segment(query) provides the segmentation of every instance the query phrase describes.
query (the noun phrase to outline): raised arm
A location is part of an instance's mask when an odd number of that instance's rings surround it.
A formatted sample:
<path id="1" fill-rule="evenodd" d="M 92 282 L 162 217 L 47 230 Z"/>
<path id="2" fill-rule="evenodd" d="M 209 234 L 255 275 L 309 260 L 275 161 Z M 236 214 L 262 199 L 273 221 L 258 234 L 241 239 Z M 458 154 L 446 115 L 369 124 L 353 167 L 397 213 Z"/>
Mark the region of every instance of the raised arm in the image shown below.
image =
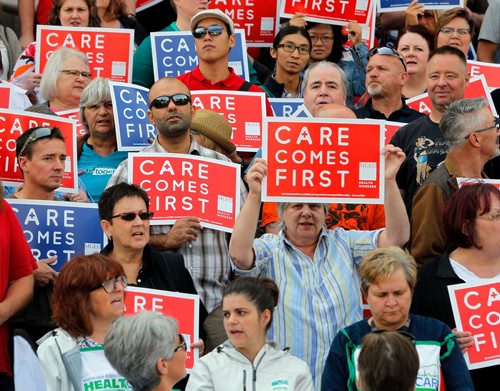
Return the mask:
<path id="1" fill-rule="evenodd" d="M 246 179 L 249 186 L 249 191 L 248 196 L 239 214 L 234 227 L 229 246 L 230 256 L 237 267 L 244 270 L 248 270 L 252 268 L 254 262 L 253 243 L 257 226 L 261 202 L 261 186 L 263 178 L 267 175 L 267 162 L 263 159 L 255 159 L 255 162 L 246 175 Z"/>
<path id="2" fill-rule="evenodd" d="M 377 247 L 398 246 L 402 247 L 408 240 L 410 233 L 410 226 L 405 206 L 396 182 L 396 175 L 401 165 L 405 158 L 404 152 L 398 147 L 389 144 L 384 147 L 382 152 L 385 156 L 385 193 L 384 204 L 386 225 L 386 229 L 380 234 Z"/>

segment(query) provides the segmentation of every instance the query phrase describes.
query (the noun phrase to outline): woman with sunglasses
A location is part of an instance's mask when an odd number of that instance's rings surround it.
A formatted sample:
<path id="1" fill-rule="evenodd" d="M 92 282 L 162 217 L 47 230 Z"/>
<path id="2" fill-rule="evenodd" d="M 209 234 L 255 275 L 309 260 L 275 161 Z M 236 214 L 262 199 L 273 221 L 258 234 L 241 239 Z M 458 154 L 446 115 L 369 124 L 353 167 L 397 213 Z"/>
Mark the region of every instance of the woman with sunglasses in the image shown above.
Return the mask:
<path id="1" fill-rule="evenodd" d="M 228 340 L 210 353 L 200 359 L 193 368 L 186 390 L 191 391 L 209 391 L 222 390 L 226 391 L 284 389 L 291 391 L 313 391 L 312 376 L 305 362 L 289 354 L 288 349 L 281 350 L 277 349 L 271 344 L 266 342 L 266 333 L 272 323 L 274 308 L 278 304 L 279 290 L 275 282 L 268 278 L 242 277 L 233 281 L 224 289 L 223 298 L 223 308 L 224 326 Z"/>
<path id="2" fill-rule="evenodd" d="M 339 331 L 332 344 L 327 359 L 322 379 L 322 391 L 357 390 L 357 357 L 362 344 L 362 338 L 371 332 L 396 331 L 411 335 L 415 342 L 420 361 L 417 387 L 439 391 L 444 387 L 447 391 L 474 390 L 466 364 L 455 336 L 445 324 L 435 319 L 411 314 L 409 312 L 416 280 L 416 261 L 407 253 L 399 247 L 387 247 L 370 251 L 360 264 L 361 290 L 365 297 L 372 315 Z"/>
<path id="3" fill-rule="evenodd" d="M 134 390 L 149 391 L 170 391 L 175 383 L 186 376 L 185 362 L 186 358 L 186 343 L 182 334 L 178 334 L 177 321 L 160 313 L 143 311 L 136 315 L 118 318 L 105 340 L 105 355 L 110 362 L 129 382 Z"/>
<path id="4" fill-rule="evenodd" d="M 448 249 L 442 256 L 426 263 L 418 272 L 418 277 L 413 302 L 411 308 L 412 313 L 433 317 L 447 324 L 450 328 L 455 329 L 456 325 L 448 292 L 448 286 L 463 283 L 478 283 L 500 279 L 500 190 L 491 184 L 477 183 L 464 186 L 457 191 L 447 202 L 443 217 L 444 227 L 448 241 L 447 245 Z M 470 371 L 476 391 L 490 390 L 491 379 L 496 377 L 500 368 L 499 364 L 490 367 L 475 369 Z M 464 332 L 457 332 L 465 342 L 461 345 L 465 351 L 472 346 L 474 328 L 466 328 Z"/>
<path id="5" fill-rule="evenodd" d="M 114 321 L 124 314 L 124 291 L 128 283 L 123 268 L 119 263 L 101 254 L 87 256 L 77 256 L 64 265 L 55 284 L 52 302 L 53 319 L 58 328 L 48 333 L 38 341 L 39 347 L 37 353 L 43 368 L 47 390 L 54 391 L 69 391 L 95 389 L 100 384 L 112 384 L 114 390 L 130 390 L 130 386 L 122 376 L 117 373 L 104 356 L 103 342 Z"/>
<path id="6" fill-rule="evenodd" d="M 154 250 L 149 244 L 150 232 L 150 220 L 153 216 L 153 212 L 149 212 L 149 197 L 143 189 L 133 184 L 120 183 L 106 189 L 101 196 L 98 205 L 102 228 L 109 241 L 102 253 L 109 256 L 122 265 L 129 284 L 140 287 L 193 294 L 197 294 L 191 275 L 184 265 L 183 255 L 168 251 L 159 252 Z M 199 321 L 200 341 L 190 341 L 191 348 L 200 348 L 200 356 L 203 352 L 203 341 L 205 334 L 203 327 L 203 323 L 208 314 L 204 306 L 200 301 Z"/>

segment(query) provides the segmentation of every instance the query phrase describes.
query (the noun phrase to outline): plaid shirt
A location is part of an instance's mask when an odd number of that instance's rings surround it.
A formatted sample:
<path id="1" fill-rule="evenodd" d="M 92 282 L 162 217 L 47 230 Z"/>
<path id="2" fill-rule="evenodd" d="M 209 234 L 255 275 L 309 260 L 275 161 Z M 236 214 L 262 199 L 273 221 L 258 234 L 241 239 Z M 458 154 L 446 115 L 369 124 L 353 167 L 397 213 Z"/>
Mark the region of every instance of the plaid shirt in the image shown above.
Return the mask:
<path id="1" fill-rule="evenodd" d="M 185 265 L 192 277 L 197 291 L 208 312 L 210 312 L 222 302 L 222 291 L 229 281 L 231 266 L 228 247 L 228 233 L 204 227 L 201 231 L 196 241 L 186 243 L 177 251 L 184 256 Z M 209 149 L 199 146 L 195 140 L 191 139 L 189 154 L 225 161 L 230 161 L 227 157 Z M 128 182 L 128 160 L 124 160 L 108 182 L 107 187 L 123 182 Z M 152 145 L 144 148 L 142 152 L 152 152 L 169 153 L 159 143 L 157 137 Z M 151 234 L 165 234 L 169 232 L 171 225 L 155 225 L 150 227 Z M 246 199 L 247 191 L 245 185 L 241 182 L 240 207 Z"/>

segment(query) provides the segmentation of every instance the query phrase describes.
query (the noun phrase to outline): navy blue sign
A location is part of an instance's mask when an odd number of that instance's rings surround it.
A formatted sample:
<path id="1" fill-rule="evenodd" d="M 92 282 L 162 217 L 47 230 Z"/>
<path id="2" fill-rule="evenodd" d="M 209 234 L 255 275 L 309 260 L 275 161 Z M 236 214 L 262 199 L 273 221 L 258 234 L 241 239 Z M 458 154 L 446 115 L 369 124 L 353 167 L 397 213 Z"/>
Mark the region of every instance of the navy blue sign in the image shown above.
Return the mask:
<path id="1" fill-rule="evenodd" d="M 303 99 L 299 98 L 269 98 L 269 101 L 272 107 L 274 114 L 274 116 L 279 117 L 291 117 L 303 103 Z"/>
<path id="2" fill-rule="evenodd" d="M 88 204 L 58 201 L 12 200 L 8 200 L 15 212 L 34 256 L 37 261 L 57 256 L 57 261 L 50 266 L 58 272 L 66 262 L 77 255 L 88 255 L 100 252 L 105 245 L 106 240 L 100 225 L 100 220 L 96 204 Z"/>
<path id="3" fill-rule="evenodd" d="M 190 32 L 152 32 L 151 36 L 154 76 L 155 80 L 164 77 L 176 77 L 190 71 L 198 65 L 198 57 L 195 49 L 194 38 Z M 246 51 L 247 50 L 244 30 L 237 29 L 235 34 L 236 40 L 235 45 L 231 50 L 229 56 L 229 66 L 233 68 L 236 74 L 249 81 L 248 61 Z"/>
<path id="4" fill-rule="evenodd" d="M 148 117 L 148 89 L 143 87 L 132 84 L 116 82 L 109 82 L 110 85 L 117 139 L 118 150 L 123 151 L 137 151 L 151 144 L 149 140 L 155 137 L 157 133 L 156 129 L 151 123 Z"/>

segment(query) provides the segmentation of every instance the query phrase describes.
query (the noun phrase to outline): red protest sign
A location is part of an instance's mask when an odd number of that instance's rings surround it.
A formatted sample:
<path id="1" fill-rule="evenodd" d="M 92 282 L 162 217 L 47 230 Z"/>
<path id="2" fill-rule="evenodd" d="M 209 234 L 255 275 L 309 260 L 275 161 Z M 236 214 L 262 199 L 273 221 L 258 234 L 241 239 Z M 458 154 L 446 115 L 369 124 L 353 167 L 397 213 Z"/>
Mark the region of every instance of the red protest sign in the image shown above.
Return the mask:
<path id="1" fill-rule="evenodd" d="M 158 4 L 164 0 L 136 0 L 136 12 L 139 12 L 144 10 L 154 5 Z"/>
<path id="2" fill-rule="evenodd" d="M 367 20 L 367 24 L 361 25 L 362 31 L 361 36 L 361 40 L 368 48 L 372 48 L 376 46 L 375 36 L 376 18 L 376 12 L 369 12 L 369 16 Z M 345 36 L 349 37 L 348 32 L 347 25 L 343 25 L 342 31 Z M 349 39 L 344 46 L 348 47 L 352 45 L 352 41 Z"/>
<path id="3" fill-rule="evenodd" d="M 393 121 L 384 121 L 385 133 L 385 144 L 389 144 L 393 136 L 399 128 L 406 125 L 406 123 L 397 122 Z"/>
<path id="4" fill-rule="evenodd" d="M 268 163 L 268 174 L 263 183 L 263 201 L 303 202 L 372 203 L 383 203 L 383 180 L 384 161 L 381 154 L 384 142 L 384 129 L 381 121 L 367 120 L 346 120 L 295 118 L 267 118 L 267 129 L 263 137 L 263 157 Z"/>
<path id="5" fill-rule="evenodd" d="M 144 310 L 154 312 L 158 312 L 176 319 L 178 323 L 179 333 L 183 334 L 188 345 L 188 349 L 186 353 L 186 367 L 189 371 L 193 367 L 198 358 L 198 349 L 190 349 L 189 346 L 194 342 L 198 341 L 199 337 L 199 296 L 195 295 L 169 291 L 128 286 L 126 290 L 125 299 L 125 316 L 132 315 Z"/>
<path id="6" fill-rule="evenodd" d="M 16 157 L 16 139 L 23 133 L 30 128 L 39 126 L 54 127 L 58 127 L 61 131 L 65 139 L 67 157 L 65 164 L 64 177 L 59 191 L 76 192 L 78 179 L 75 173 L 76 161 L 76 133 L 74 121 L 56 116 L 14 110 L 0 109 L 0 149 L 2 152 L 0 155 L 0 179 L 7 185 L 17 186 L 23 182 L 22 176 L 18 164 Z"/>
<path id="7" fill-rule="evenodd" d="M 70 27 L 37 25 L 36 72 L 42 73 L 46 63 L 53 51 L 62 46 L 78 50 L 86 54 L 89 60 L 90 69 L 94 78 L 99 76 L 120 82 L 131 82 L 132 70 L 132 60 L 134 44 L 134 31 L 130 29 L 88 28 L 74 28 Z"/>
<path id="8" fill-rule="evenodd" d="M 479 283 L 466 283 L 448 286 L 452 308 L 457 328 L 464 331 L 470 331 L 474 338 L 474 345 L 468 348 L 465 358 L 469 369 L 473 369 L 496 365 L 500 365 L 500 329 L 499 325 L 500 319 L 500 281 L 497 279 L 496 281 Z"/>
<path id="9" fill-rule="evenodd" d="M 371 10 L 374 5 L 372 0 L 285 0 L 281 1 L 280 16 L 290 18 L 297 13 L 302 13 L 306 15 L 306 20 L 323 23 L 346 25 L 350 21 L 355 21 L 360 24 L 368 24 Z"/>
<path id="10" fill-rule="evenodd" d="M 187 216 L 195 216 L 199 218 L 202 226 L 231 233 L 240 207 L 240 166 L 229 162 L 190 155 L 151 153 L 129 154 L 129 177 L 132 183 L 139 185 L 147 192 L 150 198 L 150 210 L 155 214 L 151 224 L 155 225 L 166 224 L 173 224 L 177 219 Z"/>
<path id="11" fill-rule="evenodd" d="M 57 112 L 57 115 L 63 118 L 71 119 L 71 120 L 75 121 L 76 131 L 77 138 L 78 137 L 84 136 L 87 132 L 84 127 L 80 120 L 80 109 L 70 109 L 72 110 L 68 110 Z"/>
<path id="12" fill-rule="evenodd" d="M 480 77 L 478 76 L 484 75 L 486 82 L 487 86 L 492 89 L 500 88 L 500 64 L 482 62 L 469 60 L 467 64 L 469 73 L 471 78 Z"/>
<path id="13" fill-rule="evenodd" d="M 490 109 L 495 116 L 497 115 L 495 107 L 490 95 L 488 87 L 486 84 L 484 74 L 478 77 L 470 80 L 469 85 L 465 89 L 464 94 L 464 98 L 476 98 L 483 97 L 487 99 L 489 104 Z M 431 102 L 427 92 L 425 93 L 406 100 L 406 104 L 411 108 L 420 112 L 424 114 L 429 114 L 431 111 Z"/>
<path id="14" fill-rule="evenodd" d="M 253 0 L 214 0 L 209 3 L 209 8 L 214 9 L 219 9 L 230 17 L 235 24 L 235 28 L 239 28 L 245 31 L 246 42 L 248 47 L 260 47 L 271 46 L 274 38 L 278 30 L 279 23 L 278 12 L 278 0 L 272 0 L 263 1 Z"/>
<path id="15" fill-rule="evenodd" d="M 1 85 L 0 83 L 0 108 L 9 108 L 11 100 L 12 88 L 8 85 L 2 83 Z"/>
<path id="16" fill-rule="evenodd" d="M 257 151 L 261 146 L 262 140 L 263 120 L 266 116 L 266 111 L 265 94 L 258 92 L 252 92 L 209 90 L 201 90 L 199 91 L 192 91 L 192 99 L 193 105 L 200 109 L 206 109 L 214 111 L 222 115 L 226 118 L 233 128 L 232 141 L 236 146 L 238 151 Z"/>

